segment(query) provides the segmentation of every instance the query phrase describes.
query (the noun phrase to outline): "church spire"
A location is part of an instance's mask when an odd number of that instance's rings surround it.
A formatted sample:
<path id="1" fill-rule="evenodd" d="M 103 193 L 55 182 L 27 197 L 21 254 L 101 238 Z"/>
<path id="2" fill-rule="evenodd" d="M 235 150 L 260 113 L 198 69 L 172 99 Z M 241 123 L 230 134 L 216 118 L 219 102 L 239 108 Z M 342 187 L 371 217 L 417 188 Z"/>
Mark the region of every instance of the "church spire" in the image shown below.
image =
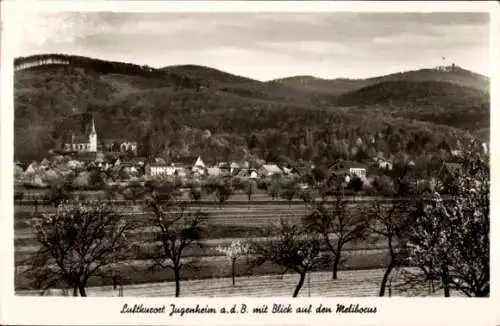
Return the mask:
<path id="1" fill-rule="evenodd" d="M 95 126 L 94 121 L 94 119 L 92 119 L 92 125 L 91 134 L 96 134 Z"/>

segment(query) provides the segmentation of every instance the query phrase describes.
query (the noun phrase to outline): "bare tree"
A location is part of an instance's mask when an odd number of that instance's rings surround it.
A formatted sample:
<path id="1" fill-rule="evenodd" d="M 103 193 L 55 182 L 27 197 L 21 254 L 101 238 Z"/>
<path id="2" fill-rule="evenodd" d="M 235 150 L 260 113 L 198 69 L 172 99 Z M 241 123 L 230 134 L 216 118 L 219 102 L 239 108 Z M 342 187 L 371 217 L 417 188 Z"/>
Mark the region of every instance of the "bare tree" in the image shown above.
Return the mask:
<path id="1" fill-rule="evenodd" d="M 405 242 L 407 238 L 410 225 L 411 227 L 413 215 L 407 202 L 398 199 L 385 205 L 379 201 L 373 202 L 371 212 L 369 213 L 370 219 L 370 231 L 374 234 L 382 237 L 386 239 L 389 252 L 389 262 L 386 268 L 380 287 L 379 296 L 384 296 L 387 284 L 392 271 L 403 263 L 404 257 L 403 257 Z"/>
<path id="2" fill-rule="evenodd" d="M 257 189 L 257 185 L 256 181 L 252 180 L 248 180 L 245 185 L 245 192 L 247 196 L 249 202 L 251 201 Z"/>
<path id="3" fill-rule="evenodd" d="M 180 285 L 181 271 L 184 266 L 188 266 L 189 262 L 182 260 L 186 249 L 193 246 L 201 246 L 200 241 L 202 234 L 202 229 L 200 225 L 205 214 L 199 211 L 193 212 L 187 211 L 185 206 L 181 204 L 177 204 L 171 199 L 162 200 L 159 196 L 150 195 L 146 203 L 153 213 L 151 218 L 147 223 L 153 227 L 154 241 L 148 251 L 147 255 L 153 262 L 152 268 L 159 267 L 163 269 L 170 269 L 174 272 L 175 286 L 175 295 L 177 298 L 180 294 Z"/>
<path id="4" fill-rule="evenodd" d="M 269 228 L 267 240 L 261 241 L 255 241 L 251 243 L 250 251 L 256 257 L 250 266 L 258 266 L 266 262 L 270 262 L 283 267 L 283 274 L 290 270 L 298 273 L 300 277 L 293 293 L 293 297 L 297 297 L 304 283 L 307 273 L 317 267 L 326 265 L 330 260 L 329 255 L 324 255 L 321 251 L 321 239 L 319 235 L 315 233 L 309 232 L 299 225 L 288 225 L 282 220 L 278 228 Z"/>
<path id="5" fill-rule="evenodd" d="M 235 267 L 237 259 L 241 256 L 248 254 L 249 250 L 249 245 L 241 241 L 234 241 L 228 246 L 224 247 L 219 245 L 216 249 L 219 253 L 226 255 L 231 261 L 232 275 L 232 280 L 233 288 L 235 285 Z"/>
<path id="6" fill-rule="evenodd" d="M 279 196 L 281 190 L 281 186 L 279 181 L 277 180 L 272 180 L 267 189 L 267 191 L 268 195 L 272 197 L 272 201 L 273 200 Z"/>
<path id="7" fill-rule="evenodd" d="M 327 247 L 334 257 L 332 268 L 332 279 L 337 279 L 338 268 L 341 261 L 342 252 L 345 245 L 350 242 L 360 239 L 366 236 L 368 232 L 368 222 L 367 217 L 363 214 L 358 214 L 348 211 L 346 202 L 341 193 L 337 193 L 336 200 L 331 206 L 323 202 L 317 204 L 313 212 L 304 217 L 303 223 L 308 230 L 320 233 Z"/>
<path id="8" fill-rule="evenodd" d="M 95 276 L 108 277 L 113 268 L 112 263 L 129 258 L 129 245 L 126 234 L 134 228 L 132 222 L 122 217 L 110 205 L 96 202 L 88 203 L 72 202 L 59 205 L 55 213 L 43 215 L 33 218 L 32 222 L 36 239 L 40 247 L 32 258 L 30 266 L 27 272 L 37 288 L 47 289 L 63 282 L 73 288 L 73 296 L 86 296 L 86 288 L 89 278 Z"/>

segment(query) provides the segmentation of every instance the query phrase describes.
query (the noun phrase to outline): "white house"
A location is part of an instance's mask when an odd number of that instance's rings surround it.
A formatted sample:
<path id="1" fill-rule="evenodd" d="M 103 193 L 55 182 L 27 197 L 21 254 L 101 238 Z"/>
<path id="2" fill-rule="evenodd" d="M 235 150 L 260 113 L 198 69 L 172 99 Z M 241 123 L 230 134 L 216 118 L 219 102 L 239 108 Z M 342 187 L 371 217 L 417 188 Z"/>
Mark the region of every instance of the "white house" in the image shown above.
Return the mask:
<path id="1" fill-rule="evenodd" d="M 380 157 L 377 161 L 377 164 L 379 169 L 392 170 L 392 163 L 381 158 Z"/>
<path id="2" fill-rule="evenodd" d="M 255 170 L 251 170 L 250 173 L 249 178 L 253 179 L 257 179 L 258 177 L 258 175 L 256 171 Z"/>
<path id="3" fill-rule="evenodd" d="M 210 176 L 219 176 L 223 173 L 222 172 L 220 167 L 211 167 L 207 168 L 207 174 Z"/>
<path id="4" fill-rule="evenodd" d="M 240 165 L 238 163 L 234 162 L 233 161 L 230 165 L 230 173 L 233 174 L 235 170 L 240 168 Z"/>
<path id="5" fill-rule="evenodd" d="M 166 176 L 173 175 L 172 169 L 174 171 L 172 166 L 165 165 L 149 164 L 146 167 L 146 175 L 153 177 L 161 177 Z"/>
<path id="6" fill-rule="evenodd" d="M 283 171 L 275 164 L 265 164 L 261 166 L 260 170 L 262 174 L 266 176 L 270 176 L 274 175 L 283 174 Z"/>
<path id="7" fill-rule="evenodd" d="M 350 170 L 349 171 L 350 175 L 355 175 L 359 177 L 360 178 L 366 178 L 366 168 L 358 167 L 352 167 L 348 169 Z"/>
<path id="8" fill-rule="evenodd" d="M 206 165 L 205 164 L 201 159 L 201 157 L 198 157 L 192 168 L 192 172 L 195 174 L 201 174 L 201 175 L 205 174 Z"/>

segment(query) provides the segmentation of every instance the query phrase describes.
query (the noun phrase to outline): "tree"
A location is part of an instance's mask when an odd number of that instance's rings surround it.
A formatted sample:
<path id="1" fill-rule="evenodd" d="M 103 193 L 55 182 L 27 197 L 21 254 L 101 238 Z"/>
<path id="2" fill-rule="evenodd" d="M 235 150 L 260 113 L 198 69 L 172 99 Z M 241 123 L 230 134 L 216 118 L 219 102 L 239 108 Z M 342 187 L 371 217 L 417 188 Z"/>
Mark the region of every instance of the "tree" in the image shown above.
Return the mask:
<path id="1" fill-rule="evenodd" d="M 315 198 L 314 196 L 314 192 L 311 188 L 307 187 L 307 188 L 300 189 L 299 194 L 299 196 L 304 202 L 306 208 L 306 210 L 308 205 L 314 203 Z"/>
<path id="2" fill-rule="evenodd" d="M 373 180 L 372 185 L 378 196 L 386 196 L 391 197 L 395 195 L 396 194 L 395 192 L 393 179 L 385 175 L 381 175 L 383 176 L 375 176 Z"/>
<path id="3" fill-rule="evenodd" d="M 225 180 L 227 181 L 219 182 L 216 186 L 215 194 L 217 199 L 219 203 L 219 207 L 222 208 L 223 203 L 229 199 L 233 193 L 233 189 L 230 180 Z"/>
<path id="4" fill-rule="evenodd" d="M 129 219 L 125 219 L 117 213 L 113 207 L 107 204 L 99 203 L 67 202 L 58 206 L 56 212 L 51 214 L 43 214 L 32 219 L 34 235 L 40 247 L 32 258 L 30 266 L 27 273 L 32 276 L 36 287 L 46 289 L 64 282 L 73 289 L 73 295 L 86 296 L 86 288 L 89 278 L 95 276 L 108 277 L 114 262 L 129 258 L 129 242 L 126 235 L 135 227 Z"/>
<path id="5" fill-rule="evenodd" d="M 153 180 L 148 182 L 145 186 L 144 193 L 146 195 L 157 196 L 161 200 L 171 201 L 175 199 L 181 195 L 181 193 L 179 189 L 179 185 L 174 182 L 176 181 L 164 180 Z"/>
<path id="6" fill-rule="evenodd" d="M 213 177 L 210 177 L 204 181 L 202 185 L 203 192 L 207 195 L 208 195 L 212 194 L 216 192 L 217 186 L 219 182 L 219 180 Z"/>
<path id="7" fill-rule="evenodd" d="M 358 176 L 354 176 L 354 178 L 353 176 L 349 182 L 348 187 L 348 188 L 353 190 L 357 192 L 362 190 L 363 188 L 363 182 Z"/>
<path id="8" fill-rule="evenodd" d="M 249 248 L 248 244 L 241 241 L 233 241 L 230 246 L 223 247 L 219 245 L 216 249 L 219 253 L 226 255 L 231 261 L 232 275 L 232 282 L 233 288 L 235 285 L 235 266 L 237 259 L 241 256 L 248 254 Z"/>
<path id="9" fill-rule="evenodd" d="M 171 199 L 162 200 L 159 196 L 151 195 L 147 201 L 147 206 L 153 213 L 147 223 L 154 228 L 154 241 L 151 248 L 146 254 L 153 262 L 152 268 L 159 267 L 163 269 L 169 269 L 173 270 L 175 282 L 175 295 L 177 298 L 180 294 L 180 283 L 181 271 L 184 266 L 189 266 L 189 262 L 182 260 L 183 254 L 187 248 L 195 246 L 201 246 L 199 242 L 202 235 L 201 221 L 207 215 L 200 211 L 192 212 L 186 211 L 185 206 L 176 203 Z"/>
<path id="10" fill-rule="evenodd" d="M 47 194 L 47 198 L 50 203 L 55 207 L 58 207 L 61 203 L 70 199 L 70 190 L 68 186 L 64 183 L 55 183 L 57 184 L 52 184 L 50 190 L 49 194 Z"/>
<path id="11" fill-rule="evenodd" d="M 322 266 L 329 262 L 330 256 L 321 254 L 321 239 L 318 234 L 309 232 L 299 225 L 288 225 L 282 219 L 278 228 L 272 228 L 268 229 L 268 237 L 262 241 L 253 241 L 250 245 L 250 252 L 256 256 L 255 260 L 250 264 L 253 266 L 258 266 L 266 262 L 270 262 L 283 267 L 283 274 L 290 270 L 299 274 L 300 277 L 293 293 L 293 297 L 297 297 L 304 283 L 306 275 L 308 272 L 317 267 Z"/>
<path id="12" fill-rule="evenodd" d="M 146 190 L 144 188 L 135 186 L 128 186 L 128 187 L 121 189 L 121 193 L 123 196 L 125 200 L 134 202 L 134 203 L 139 199 L 143 198 L 146 194 Z"/>
<path id="13" fill-rule="evenodd" d="M 189 194 L 191 199 L 195 201 L 199 201 L 201 199 L 202 195 L 202 191 L 201 187 L 195 186 L 197 185 L 193 185 L 190 187 L 190 191 Z"/>
<path id="14" fill-rule="evenodd" d="M 292 179 L 287 179 L 289 180 L 283 180 L 281 183 L 281 189 L 280 196 L 288 201 L 290 207 L 294 198 L 298 193 L 299 189 L 298 188 L 296 180 Z"/>
<path id="15" fill-rule="evenodd" d="M 257 185 L 256 181 L 252 180 L 248 180 L 245 185 L 245 192 L 247 196 L 249 202 L 250 202 L 257 189 Z"/>
<path id="16" fill-rule="evenodd" d="M 384 207 L 380 201 L 377 201 L 372 204 L 372 209 L 369 214 L 371 232 L 386 239 L 389 252 L 389 262 L 386 268 L 381 284 L 379 294 L 381 297 L 385 295 L 385 291 L 389 277 L 392 271 L 403 263 L 403 253 L 404 245 L 408 235 L 408 230 L 411 225 L 413 216 L 409 209 L 408 204 L 397 198 L 397 202 L 391 202 Z"/>
<path id="17" fill-rule="evenodd" d="M 273 200 L 280 195 L 281 185 L 279 181 L 277 180 L 273 180 L 270 184 L 267 190 L 268 194 L 271 196 Z"/>
<path id="18" fill-rule="evenodd" d="M 409 244 L 409 263 L 419 267 L 420 273 L 411 276 L 422 281 L 431 280 L 440 280 L 445 296 L 449 298 L 451 290 L 459 291 L 470 297 L 484 297 L 489 296 L 490 288 L 490 268 L 489 264 L 490 254 L 490 240 L 489 236 L 490 228 L 489 196 L 490 176 L 487 156 L 477 155 L 473 152 L 466 154 L 465 170 L 457 178 L 459 185 L 457 192 L 450 198 L 443 198 L 436 192 L 430 200 L 421 202 L 418 216 L 410 231 Z"/>
<path id="19" fill-rule="evenodd" d="M 318 203 L 312 213 L 306 216 L 303 221 L 306 228 L 312 232 L 316 232 L 321 235 L 328 249 L 332 254 L 334 258 L 332 268 L 332 279 L 337 279 L 337 273 L 339 265 L 341 261 L 342 252 L 345 245 L 350 242 L 363 238 L 367 235 L 368 227 L 368 221 L 364 214 L 360 214 L 357 212 L 352 213 L 348 209 L 342 194 L 338 193 L 334 204 L 330 206 L 322 202 Z"/>

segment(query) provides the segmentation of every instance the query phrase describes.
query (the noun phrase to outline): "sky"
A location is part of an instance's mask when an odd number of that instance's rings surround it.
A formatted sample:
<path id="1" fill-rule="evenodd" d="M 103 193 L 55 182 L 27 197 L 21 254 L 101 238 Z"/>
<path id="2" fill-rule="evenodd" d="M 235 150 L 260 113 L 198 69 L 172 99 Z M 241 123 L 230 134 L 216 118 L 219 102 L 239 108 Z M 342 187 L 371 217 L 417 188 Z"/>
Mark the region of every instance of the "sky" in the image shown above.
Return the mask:
<path id="1" fill-rule="evenodd" d="M 231 73 L 263 81 L 297 75 L 309 75 L 329 79 L 341 77 L 352 78 L 362 78 L 453 63 L 467 69 L 488 75 L 489 35 L 489 16 L 485 13 L 316 13 L 143 13 L 109 12 L 52 13 L 47 12 L 28 15 L 20 22 L 20 36 L 16 49 L 16 56 L 49 53 L 61 53 L 87 56 L 107 60 L 128 62 L 155 67 L 184 64 L 204 65 Z"/>

